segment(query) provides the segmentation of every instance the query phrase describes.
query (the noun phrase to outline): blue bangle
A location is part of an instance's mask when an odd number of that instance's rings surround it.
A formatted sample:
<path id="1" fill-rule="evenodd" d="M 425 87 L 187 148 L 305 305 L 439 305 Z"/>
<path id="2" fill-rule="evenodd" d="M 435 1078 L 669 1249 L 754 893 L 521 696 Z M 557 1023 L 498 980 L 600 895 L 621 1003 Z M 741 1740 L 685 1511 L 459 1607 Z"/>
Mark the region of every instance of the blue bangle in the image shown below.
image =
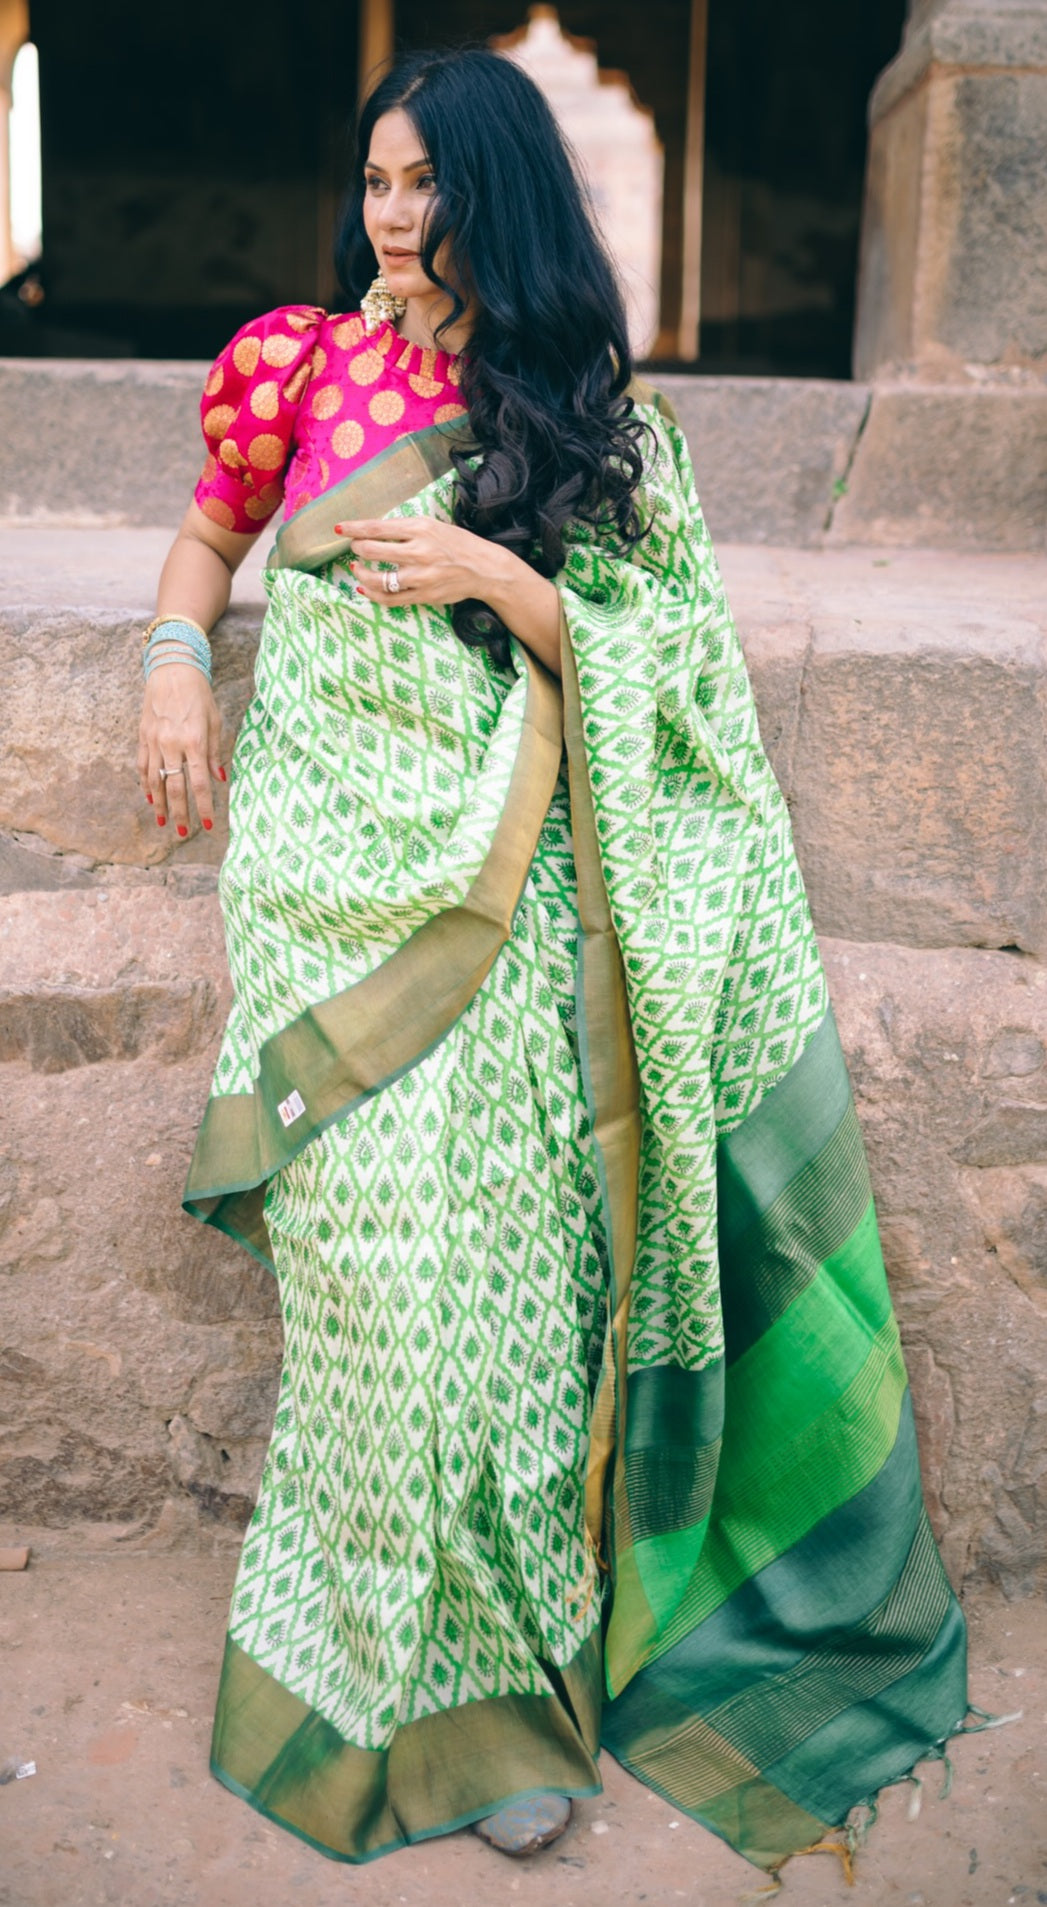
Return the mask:
<path id="1" fill-rule="evenodd" d="M 198 670 L 210 683 L 211 675 L 210 668 L 189 650 L 173 646 L 170 650 L 159 655 L 148 658 L 143 665 L 144 678 L 147 682 L 157 668 L 170 664 L 178 663 L 190 666 Z"/>
<path id="2" fill-rule="evenodd" d="M 192 649 L 198 657 L 209 665 L 211 656 L 210 644 L 206 636 L 198 626 L 188 621 L 177 618 L 171 618 L 158 623 L 152 628 L 145 646 L 144 654 L 149 655 L 158 647 L 168 642 L 175 640 Z"/>
<path id="3" fill-rule="evenodd" d="M 191 663 L 211 681 L 211 648 L 207 637 L 197 625 L 178 618 L 169 618 L 150 626 L 143 652 L 143 671 L 147 681 L 155 668 L 166 663 L 185 662 Z"/>

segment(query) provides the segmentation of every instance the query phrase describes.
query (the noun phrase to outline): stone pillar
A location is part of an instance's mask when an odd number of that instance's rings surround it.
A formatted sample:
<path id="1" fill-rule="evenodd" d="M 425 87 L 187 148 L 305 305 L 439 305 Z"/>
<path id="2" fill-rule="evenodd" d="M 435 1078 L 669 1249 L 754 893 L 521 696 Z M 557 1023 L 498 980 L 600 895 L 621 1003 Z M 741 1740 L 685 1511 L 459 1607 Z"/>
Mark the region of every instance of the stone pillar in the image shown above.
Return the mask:
<path id="1" fill-rule="evenodd" d="M 947 378 L 963 365 L 1047 374 L 1047 0 L 913 0 L 901 52 L 880 77 L 870 101 L 870 139 L 860 267 L 854 369 L 861 380 L 900 370 Z"/>

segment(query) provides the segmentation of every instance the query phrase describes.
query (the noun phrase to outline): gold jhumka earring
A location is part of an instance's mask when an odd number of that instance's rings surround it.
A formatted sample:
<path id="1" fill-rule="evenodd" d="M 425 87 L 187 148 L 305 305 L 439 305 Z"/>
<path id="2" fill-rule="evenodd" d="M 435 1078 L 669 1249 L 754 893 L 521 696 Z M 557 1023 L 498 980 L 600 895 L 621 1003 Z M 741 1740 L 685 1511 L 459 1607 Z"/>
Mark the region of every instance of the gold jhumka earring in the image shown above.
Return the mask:
<path id="1" fill-rule="evenodd" d="M 404 316 L 407 301 L 393 293 L 386 281 L 383 274 L 379 273 L 362 299 L 361 308 L 366 334 L 371 335 L 385 322 L 394 323 Z"/>

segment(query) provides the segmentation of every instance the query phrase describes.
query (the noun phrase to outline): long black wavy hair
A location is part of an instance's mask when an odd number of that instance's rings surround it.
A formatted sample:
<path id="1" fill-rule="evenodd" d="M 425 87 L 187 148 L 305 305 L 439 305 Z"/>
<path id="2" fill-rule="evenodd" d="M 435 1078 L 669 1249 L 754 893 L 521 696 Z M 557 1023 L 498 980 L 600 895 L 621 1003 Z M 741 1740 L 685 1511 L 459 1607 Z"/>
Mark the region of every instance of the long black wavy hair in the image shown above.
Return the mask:
<path id="1" fill-rule="evenodd" d="M 455 450 L 457 523 L 514 551 L 545 577 L 557 573 L 565 558 L 565 527 L 574 520 L 611 533 L 627 551 L 644 533 L 636 495 L 642 471 L 644 427 L 627 395 L 632 365 L 621 290 L 589 212 L 562 136 L 542 93 L 514 62 L 483 48 L 411 53 L 397 59 L 366 101 L 359 118 L 355 165 L 335 247 L 341 288 L 355 309 L 375 275 L 376 259 L 364 227 L 364 169 L 377 120 L 397 108 L 407 113 L 436 176 L 424 231 L 421 261 L 429 278 L 448 294 L 452 304 L 440 331 L 455 325 L 469 305 L 474 323 L 463 359 L 461 390 L 477 451 Z M 472 599 L 453 606 L 452 616 L 457 635 L 470 646 L 486 645 L 499 663 L 508 659 L 508 632 L 489 607 Z M 434 263 L 442 247 L 443 276 Z"/>

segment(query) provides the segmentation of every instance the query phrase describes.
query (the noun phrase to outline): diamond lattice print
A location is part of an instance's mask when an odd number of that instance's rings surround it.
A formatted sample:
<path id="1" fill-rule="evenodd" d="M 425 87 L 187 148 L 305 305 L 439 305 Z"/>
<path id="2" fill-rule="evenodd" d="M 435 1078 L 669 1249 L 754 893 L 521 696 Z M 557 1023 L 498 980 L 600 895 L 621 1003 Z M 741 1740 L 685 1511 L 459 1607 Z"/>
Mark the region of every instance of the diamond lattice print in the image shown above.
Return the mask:
<path id="1" fill-rule="evenodd" d="M 383 1749 L 408 1721 L 487 1696 L 546 1691 L 545 1665 L 566 1666 L 600 1620 L 600 1598 L 582 1515 L 589 1412 L 606 1336 L 607 1253 L 575 1015 L 577 902 L 566 783 L 561 779 L 508 941 L 464 1014 L 431 1052 L 307 1143 L 270 1184 L 266 1207 L 287 1337 L 275 1431 L 234 1594 L 231 1634 L 248 1654 L 359 1747 Z M 642 1115 L 638 1246 L 628 1325 L 630 1366 L 703 1367 L 723 1352 L 716 1254 L 715 1143 L 788 1071 L 826 1011 L 826 993 L 782 799 L 762 751 L 744 665 L 678 432 L 645 408 L 652 447 L 643 502 L 650 526 L 632 557 L 583 529 L 573 536 L 559 587 L 577 666 L 597 837 L 639 1051 Z M 458 643 L 443 611 L 367 604 L 336 563 L 317 576 L 273 571 L 255 695 L 236 750 L 232 845 L 220 880 L 236 1001 L 216 1070 L 216 1094 L 250 1092 L 262 1043 L 303 1011 L 368 975 L 425 920 L 462 899 L 483 863 L 506 799 L 524 718 L 525 682 Z M 450 476 L 403 508 L 448 514 Z"/>

